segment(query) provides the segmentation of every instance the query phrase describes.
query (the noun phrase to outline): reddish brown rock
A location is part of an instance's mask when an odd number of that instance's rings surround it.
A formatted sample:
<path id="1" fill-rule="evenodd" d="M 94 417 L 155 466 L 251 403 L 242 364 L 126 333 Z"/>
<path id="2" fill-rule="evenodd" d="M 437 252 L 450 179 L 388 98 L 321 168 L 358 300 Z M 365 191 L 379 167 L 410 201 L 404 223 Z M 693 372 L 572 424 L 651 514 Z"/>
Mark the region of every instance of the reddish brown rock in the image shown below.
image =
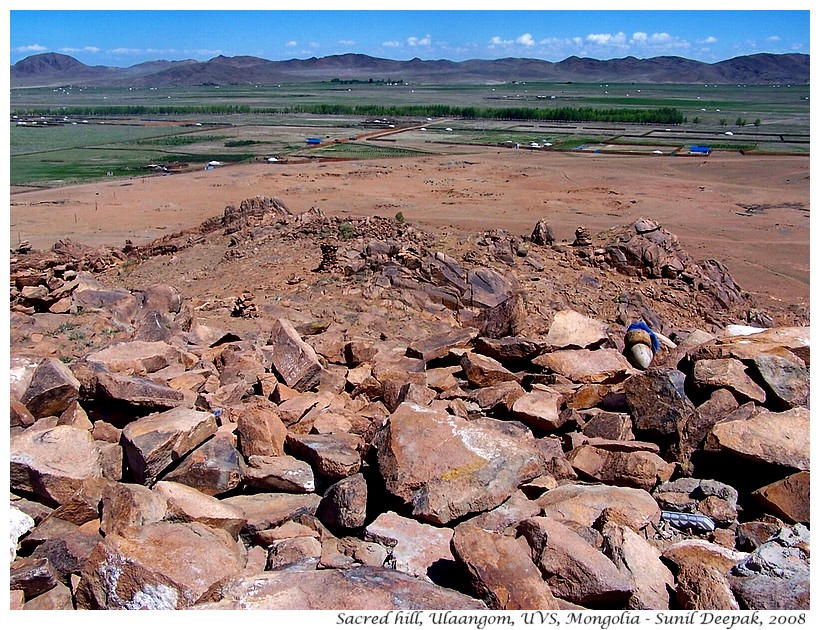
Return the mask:
<path id="1" fill-rule="evenodd" d="M 615 523 L 607 523 L 602 527 L 601 532 L 604 538 L 604 552 L 621 572 L 632 580 L 635 586 L 627 606 L 630 610 L 665 610 L 669 608 L 669 594 L 673 589 L 675 581 L 672 573 L 660 559 L 660 551 L 643 537 L 628 527 Z"/>
<path id="2" fill-rule="evenodd" d="M 504 363 L 518 363 L 530 360 L 545 350 L 547 344 L 541 340 L 522 337 L 513 337 L 493 338 L 481 337 L 475 340 L 475 351 Z"/>
<path id="3" fill-rule="evenodd" d="M 247 521 L 242 534 L 253 535 L 261 531 L 276 527 L 289 520 L 295 519 L 301 515 L 314 515 L 321 499 L 317 494 L 260 493 L 251 495 L 238 495 L 222 499 L 223 503 L 241 511 Z"/>
<path id="4" fill-rule="evenodd" d="M 77 400 L 79 395 L 80 383 L 68 367 L 56 359 L 48 358 L 39 362 L 34 370 L 24 390 L 19 393 L 18 399 L 35 418 L 39 418 L 61 414 L 69 405 Z"/>
<path id="5" fill-rule="evenodd" d="M 214 414 L 183 408 L 178 408 L 150 415 L 128 424 L 123 431 L 122 440 L 128 462 L 134 476 L 140 483 L 151 485 L 168 466 L 181 459 L 211 436 L 216 434 L 217 426 Z"/>
<path id="6" fill-rule="evenodd" d="M 26 601 L 23 607 L 26 610 L 74 610 L 73 599 L 71 589 L 67 586 L 61 583 L 57 583 L 53 588 L 40 595 Z"/>
<path id="7" fill-rule="evenodd" d="M 313 348 L 303 341 L 291 323 L 285 319 L 280 318 L 274 322 L 271 333 L 272 359 L 273 367 L 287 386 L 303 392 L 311 389 L 318 385 L 322 368 Z"/>
<path id="8" fill-rule="evenodd" d="M 89 432 L 69 426 L 59 426 L 38 430 L 35 425 L 25 431 L 12 436 L 9 443 L 10 451 L 10 480 L 12 489 L 35 494 L 51 504 L 60 504 L 69 499 L 82 485 L 85 480 L 96 477 L 102 477 L 100 454 Z"/>
<path id="9" fill-rule="evenodd" d="M 726 359 L 703 360 L 695 361 L 692 374 L 693 387 L 702 389 L 715 388 L 726 388 L 737 396 L 743 402 L 750 400 L 760 403 L 766 402 L 766 392 L 747 374 L 745 366 L 741 361 L 729 358 Z"/>
<path id="10" fill-rule="evenodd" d="M 176 522 L 198 522 L 215 529 L 221 529 L 228 532 L 235 540 L 245 523 L 245 518 L 241 511 L 228 505 L 221 501 L 186 485 L 165 481 L 159 481 L 152 490 L 165 500 L 167 507 L 164 519 Z"/>
<path id="11" fill-rule="evenodd" d="M 129 376 L 112 373 L 101 372 L 96 375 L 96 396 L 101 399 L 114 401 L 115 403 L 129 405 L 139 409 L 151 411 L 169 409 L 185 404 L 185 397 L 182 392 L 146 377 L 136 376 Z"/>
<path id="12" fill-rule="evenodd" d="M 583 427 L 583 433 L 587 436 L 626 441 L 636 439 L 632 430 L 632 421 L 628 414 L 604 411 L 596 411 Z"/>
<path id="13" fill-rule="evenodd" d="M 407 356 L 421 359 L 426 363 L 445 356 L 455 347 L 466 347 L 477 335 L 479 331 L 475 328 L 468 328 L 456 328 L 444 333 L 435 335 L 419 340 L 411 342 L 407 349 Z"/>
<path id="14" fill-rule="evenodd" d="M 312 435 L 295 435 L 289 434 L 286 441 L 286 448 L 296 456 L 308 462 L 320 474 L 334 478 L 342 478 L 355 474 L 361 468 L 361 458 L 357 449 L 361 442 L 359 437 L 348 434 Z"/>
<path id="15" fill-rule="evenodd" d="M 745 555 L 702 540 L 685 540 L 672 545 L 663 552 L 662 557 L 676 569 L 675 604 L 682 609 L 713 610 L 738 610 L 739 606 L 733 594 L 729 581 L 729 572 L 736 563 L 743 559 Z"/>
<path id="16" fill-rule="evenodd" d="M 790 523 L 810 523 L 810 473 L 806 471 L 801 471 L 765 486 L 753 492 L 752 497 L 766 509 Z"/>
<path id="17" fill-rule="evenodd" d="M 364 529 L 364 540 L 379 543 L 390 549 L 394 569 L 430 581 L 442 566 L 454 561 L 450 545 L 454 531 L 449 528 L 432 526 L 399 515 L 393 512 L 386 512 L 381 514 Z"/>
<path id="18" fill-rule="evenodd" d="M 516 399 L 512 406 L 512 413 L 514 417 L 532 428 L 544 431 L 554 431 L 563 425 L 567 420 L 567 416 L 562 416 L 561 412 L 566 398 L 561 392 L 547 388 L 542 389 L 535 389 Z"/>
<path id="19" fill-rule="evenodd" d="M 359 472 L 335 483 L 326 490 L 316 512 L 316 516 L 326 525 L 332 528 L 349 529 L 356 529 L 363 526 L 366 518 L 368 491 L 364 476 Z"/>
<path id="20" fill-rule="evenodd" d="M 619 509 L 626 519 L 623 523 L 638 532 L 651 523 L 658 523 L 660 516 L 660 510 L 654 498 L 645 490 L 602 485 L 585 485 L 565 484 L 545 493 L 534 501 L 543 509 L 543 515 L 557 520 L 574 522 L 584 526 L 591 527 L 606 508 L 613 507 Z"/>
<path id="21" fill-rule="evenodd" d="M 546 344 L 555 348 L 574 349 L 591 349 L 599 347 L 608 339 L 607 332 L 608 328 L 605 323 L 585 316 L 573 310 L 567 309 L 556 313 L 545 340 Z"/>
<path id="22" fill-rule="evenodd" d="M 59 417 L 58 425 L 72 426 L 81 429 L 89 431 L 93 431 L 93 425 L 84 409 L 80 406 L 78 402 L 74 400 Z"/>
<path id="23" fill-rule="evenodd" d="M 18 590 L 23 591 L 27 599 L 43 594 L 57 585 L 58 579 L 56 572 L 47 558 L 18 558 L 10 564 L 9 588 L 13 591 Z"/>
<path id="24" fill-rule="evenodd" d="M 634 581 L 620 573 L 612 561 L 569 528 L 550 518 L 535 517 L 523 521 L 518 528 L 519 535 L 525 537 L 530 547 L 533 561 L 539 568 L 545 581 L 555 596 L 580 605 L 604 605 L 614 607 L 625 604 L 635 589 Z"/>
<path id="25" fill-rule="evenodd" d="M 287 455 L 275 457 L 257 455 L 253 455 L 248 458 L 248 463 L 244 470 L 243 481 L 246 486 L 261 490 L 295 493 L 309 493 L 315 491 L 315 482 L 313 470 L 306 462 Z"/>
<path id="26" fill-rule="evenodd" d="M 529 548 L 517 539 L 484 530 L 466 521 L 455 528 L 451 546 L 457 562 L 468 574 L 473 591 L 481 597 L 490 609 L 501 610 L 553 610 L 560 607 L 531 558 Z"/>
<path id="27" fill-rule="evenodd" d="M 168 505 L 166 499 L 161 494 L 155 493 L 141 485 L 119 483 L 106 486 L 101 503 L 101 517 L 100 530 L 107 535 L 112 534 L 119 534 L 127 536 L 129 531 L 139 528 L 147 524 L 159 522 L 166 517 Z"/>
<path id="28" fill-rule="evenodd" d="M 595 481 L 613 485 L 640 488 L 649 492 L 656 486 L 669 480 L 675 470 L 675 464 L 666 462 L 655 453 L 642 450 L 630 451 L 623 451 L 597 447 L 590 444 L 586 444 L 572 450 L 566 457 L 579 474 Z M 628 446 L 628 441 L 621 443 Z"/>
<path id="29" fill-rule="evenodd" d="M 213 437 L 191 452 L 180 461 L 171 472 L 161 476 L 162 479 L 187 485 L 211 496 L 221 495 L 237 488 L 241 482 L 244 468 L 241 456 L 235 447 L 231 436 L 220 431 Z"/>
<path id="30" fill-rule="evenodd" d="M 808 408 L 797 407 L 780 413 L 762 410 L 748 419 L 722 422 L 715 425 L 707 437 L 706 448 L 715 451 L 726 451 L 754 461 L 770 463 L 800 470 L 810 470 L 810 442 L 809 437 L 810 417 Z"/>
<path id="31" fill-rule="evenodd" d="M 207 592 L 241 573 L 245 565 L 245 552 L 242 545 L 235 542 L 227 532 L 211 528 L 199 523 L 154 523 L 129 532 L 128 536 L 109 534 L 90 557 L 82 572 L 84 599 L 95 609 L 121 610 L 125 609 L 162 610 L 183 609 L 197 603 Z"/>
<path id="32" fill-rule="evenodd" d="M 112 345 L 86 356 L 86 361 L 100 366 L 107 371 L 133 375 L 143 375 L 157 371 L 172 365 L 177 365 L 184 369 L 189 368 L 196 362 L 196 357 L 181 350 L 163 341 L 132 341 Z"/>
<path id="33" fill-rule="evenodd" d="M 67 499 L 51 513 L 50 517 L 61 519 L 75 524 L 79 526 L 83 524 L 100 518 L 100 502 L 107 489 L 112 486 L 112 481 L 98 477 L 92 477 L 82 481 L 74 494 Z"/>
<path id="34" fill-rule="evenodd" d="M 521 425 L 486 418 L 467 421 L 442 411 L 437 411 L 411 404 L 402 404 L 373 438 L 378 454 L 378 465 L 388 491 L 410 505 L 414 515 L 423 520 L 438 524 L 444 524 L 467 514 L 489 510 L 499 505 L 509 497 L 522 482 L 534 478 L 543 472 L 543 462 L 538 453 L 531 433 Z"/>
<path id="35" fill-rule="evenodd" d="M 483 411 L 499 411 L 505 413 L 509 413 L 513 408 L 516 401 L 527 393 L 517 381 L 505 381 L 492 386 L 479 388 L 470 392 L 469 399 L 478 404 Z"/>
<path id="36" fill-rule="evenodd" d="M 322 541 L 322 555 L 319 562 L 318 568 L 324 569 L 333 568 L 351 568 L 363 565 L 378 567 L 384 566 L 390 554 L 388 548 L 378 543 L 372 542 L 366 542 L 358 538 L 350 537 L 330 538 Z"/>
<path id="37" fill-rule="evenodd" d="M 469 383 L 474 387 L 489 387 L 505 381 L 514 381 L 518 380 L 517 376 L 508 370 L 499 362 L 494 359 L 472 352 L 467 352 L 462 355 L 460 364 Z"/>
<path id="38" fill-rule="evenodd" d="M 510 535 L 514 535 L 514 528 L 523 520 L 540 514 L 541 508 L 535 502 L 528 499 L 524 492 L 518 490 L 506 501 L 494 509 L 476 516 L 466 521 L 484 530 Z"/>
<path id="39" fill-rule="evenodd" d="M 35 422 L 35 418 L 27 408 L 20 401 L 13 397 L 10 400 L 10 427 L 29 427 Z"/>
<path id="40" fill-rule="evenodd" d="M 331 569 L 298 573 L 299 580 L 294 580 L 292 573 L 274 571 L 236 579 L 211 596 L 215 603 L 198 605 L 197 610 L 328 610 L 478 610 L 485 609 L 483 602 L 449 589 L 441 587 L 394 570 L 378 567 L 362 566 L 346 570 Z"/>
<path id="41" fill-rule="evenodd" d="M 284 443 L 287 430 L 277 412 L 277 406 L 269 401 L 255 397 L 252 402 L 235 406 L 230 411 L 231 418 L 235 418 L 239 437 L 239 449 L 246 458 L 252 455 L 279 456 L 284 454 Z"/>
<path id="42" fill-rule="evenodd" d="M 536 365 L 548 371 L 565 377 L 576 383 L 598 383 L 602 384 L 620 382 L 635 371 L 621 353 L 614 349 L 607 348 L 598 350 L 560 350 L 540 355 L 531 361 Z"/>
<path id="43" fill-rule="evenodd" d="M 768 392 L 767 399 L 770 405 L 775 405 L 780 409 L 786 409 L 801 406 L 808 406 L 810 390 L 810 375 L 805 362 L 795 354 L 784 348 L 775 348 L 770 351 L 761 353 L 753 357 L 754 364 L 760 377 L 760 382 Z"/>
<path id="44" fill-rule="evenodd" d="M 298 537 L 277 540 L 269 545 L 265 570 L 270 571 L 296 567 L 302 570 L 316 569 L 322 554 L 322 543 L 312 537 Z"/>
<path id="45" fill-rule="evenodd" d="M 103 538 L 99 531 L 99 521 L 90 522 L 82 527 L 77 526 L 57 518 L 51 517 L 44 521 L 26 538 L 26 542 L 37 547 L 31 552 L 30 559 L 47 559 L 61 582 L 68 583 L 72 574 L 78 574 L 86 561 L 96 546 Z"/>
<path id="46" fill-rule="evenodd" d="M 310 412 L 317 412 L 327 408 L 332 400 L 332 394 L 325 392 L 320 393 L 312 392 L 299 393 L 289 397 L 278 404 L 277 410 L 277 414 L 284 424 L 288 427 L 292 427 Z M 309 428 L 305 432 L 309 432 Z"/>

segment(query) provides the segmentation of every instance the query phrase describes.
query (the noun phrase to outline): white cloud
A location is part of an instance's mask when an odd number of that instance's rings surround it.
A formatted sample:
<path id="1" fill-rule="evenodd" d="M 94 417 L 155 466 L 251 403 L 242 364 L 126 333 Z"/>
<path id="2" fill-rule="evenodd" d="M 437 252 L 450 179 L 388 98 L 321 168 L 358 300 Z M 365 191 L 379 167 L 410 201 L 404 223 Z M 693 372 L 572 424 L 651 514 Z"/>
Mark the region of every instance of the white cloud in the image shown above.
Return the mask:
<path id="1" fill-rule="evenodd" d="M 82 52 L 93 53 L 97 53 L 101 51 L 98 47 L 90 46 L 86 46 L 81 48 L 66 47 L 58 49 L 60 52 L 69 53 L 77 53 Z"/>
<path id="2" fill-rule="evenodd" d="M 342 40 L 338 41 L 339 46 L 340 45 L 347 46 L 353 46 L 356 42 L 353 40 Z"/>
<path id="3" fill-rule="evenodd" d="M 773 43 L 775 42 L 779 42 L 781 38 L 779 36 L 775 35 L 767 37 L 765 41 Z"/>
<path id="4" fill-rule="evenodd" d="M 48 50 L 47 48 L 38 44 L 33 44 L 31 45 L 21 46 L 13 49 L 13 52 L 20 53 L 35 52 L 43 52 Z"/>
<path id="5" fill-rule="evenodd" d="M 489 45 L 491 48 L 500 47 L 509 47 L 516 46 L 533 47 L 536 45 L 536 41 L 530 33 L 524 33 L 516 38 L 507 40 L 503 39 L 499 36 L 493 36 L 490 40 Z"/>
<path id="6" fill-rule="evenodd" d="M 535 46 L 535 41 L 530 33 L 525 33 L 520 36 L 516 39 L 516 43 L 524 46 L 529 47 Z"/>
<path id="7" fill-rule="evenodd" d="M 402 46 L 401 42 L 393 40 L 394 41 L 386 41 L 382 43 L 382 46 L 390 48 L 395 48 L 400 47 Z"/>
<path id="8" fill-rule="evenodd" d="M 626 35 L 622 32 L 615 34 L 604 33 L 598 34 L 591 34 L 587 35 L 587 41 L 604 46 L 613 46 L 620 47 L 626 44 Z"/>
<path id="9" fill-rule="evenodd" d="M 632 41 L 636 43 L 643 43 L 647 42 L 649 38 L 646 32 L 635 32 L 632 36 Z"/>
<path id="10" fill-rule="evenodd" d="M 428 34 L 421 38 L 417 38 L 412 36 L 407 38 L 407 44 L 412 47 L 419 46 L 430 46 L 431 42 L 431 36 Z"/>
<path id="11" fill-rule="evenodd" d="M 709 36 L 702 40 L 697 40 L 698 45 L 699 44 L 713 44 L 718 42 L 717 38 L 713 36 Z"/>
<path id="12" fill-rule="evenodd" d="M 142 49 L 119 47 L 121 48 L 117 48 L 111 49 L 108 52 L 112 54 L 119 55 L 136 55 L 143 54 L 144 51 Z"/>

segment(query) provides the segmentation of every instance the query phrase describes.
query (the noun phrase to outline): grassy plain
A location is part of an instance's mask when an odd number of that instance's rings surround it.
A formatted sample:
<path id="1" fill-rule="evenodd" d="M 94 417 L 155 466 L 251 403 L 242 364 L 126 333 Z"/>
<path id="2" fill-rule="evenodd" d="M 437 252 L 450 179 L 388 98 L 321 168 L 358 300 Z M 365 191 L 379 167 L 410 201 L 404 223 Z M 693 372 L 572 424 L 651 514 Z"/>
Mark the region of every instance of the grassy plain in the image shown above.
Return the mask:
<path id="1" fill-rule="evenodd" d="M 181 88 L 21 88 L 11 90 L 10 149 L 12 186 L 52 186 L 145 174 L 148 163 L 185 162 L 198 169 L 211 160 L 237 163 L 274 155 L 282 159 L 400 157 L 421 153 L 457 152 L 458 147 L 540 144 L 539 150 L 654 151 L 673 152 L 694 144 L 708 144 L 715 150 L 800 154 L 809 152 L 809 86 L 785 86 L 508 83 L 491 85 L 399 85 L 314 83 L 273 86 L 220 86 Z M 398 119 L 387 143 L 368 141 L 362 137 L 380 129 L 364 125 L 366 116 L 331 116 L 278 111 L 334 103 L 349 105 L 442 105 L 489 108 L 516 107 L 677 108 L 688 122 L 674 127 L 593 123 L 525 123 L 510 120 Z M 147 108 L 138 115 L 84 115 L 82 111 L 103 108 Z M 306 136 L 321 137 L 323 145 L 315 148 L 304 145 Z M 157 113 L 170 106 L 176 113 Z"/>

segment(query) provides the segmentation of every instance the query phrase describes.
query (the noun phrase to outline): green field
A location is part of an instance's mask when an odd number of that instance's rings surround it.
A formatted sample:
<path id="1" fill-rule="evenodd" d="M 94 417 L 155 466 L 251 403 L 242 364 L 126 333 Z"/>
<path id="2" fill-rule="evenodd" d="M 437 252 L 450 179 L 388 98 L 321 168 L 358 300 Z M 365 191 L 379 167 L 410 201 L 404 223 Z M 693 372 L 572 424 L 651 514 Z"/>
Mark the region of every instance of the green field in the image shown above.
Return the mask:
<path id="1" fill-rule="evenodd" d="M 572 150 L 592 142 L 639 148 L 653 145 L 683 148 L 690 144 L 708 144 L 716 150 L 801 154 L 809 153 L 809 86 L 778 86 L 512 83 L 489 85 L 418 85 L 317 82 L 271 86 L 234 86 L 178 88 L 20 88 L 11 90 L 10 153 L 11 185 L 50 186 L 146 173 L 149 163 L 184 162 L 201 169 L 208 161 L 249 161 L 267 156 L 368 159 L 453 151 L 453 145 L 476 151 L 478 146 L 549 144 L 549 151 Z M 679 125 L 616 123 L 528 121 L 496 117 L 424 117 L 426 112 L 445 112 L 447 108 L 472 108 L 481 113 L 532 111 L 548 118 L 552 110 L 576 108 L 639 112 L 671 107 L 686 119 Z M 380 129 L 365 122 L 374 116 L 355 113 L 355 108 L 394 108 L 415 114 L 390 118 L 396 127 L 388 142 L 364 141 L 359 137 Z M 323 146 L 313 148 L 304 144 L 307 137 L 321 137 Z M 349 108 L 348 114 L 333 115 L 342 108 Z"/>

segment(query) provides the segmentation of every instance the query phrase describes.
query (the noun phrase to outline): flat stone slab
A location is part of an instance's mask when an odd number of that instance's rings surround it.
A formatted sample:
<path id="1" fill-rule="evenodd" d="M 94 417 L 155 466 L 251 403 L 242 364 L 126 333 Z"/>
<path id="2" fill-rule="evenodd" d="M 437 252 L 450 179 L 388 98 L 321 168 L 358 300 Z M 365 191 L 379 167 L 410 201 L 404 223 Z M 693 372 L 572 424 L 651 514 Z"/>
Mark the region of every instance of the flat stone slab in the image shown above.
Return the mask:
<path id="1" fill-rule="evenodd" d="M 364 540 L 372 542 L 377 542 L 393 550 L 391 554 L 396 563 L 394 569 L 430 581 L 430 573 L 435 571 L 436 565 L 445 562 L 454 562 L 451 546 L 454 531 L 450 528 L 434 526 L 401 516 L 393 512 L 387 512 L 380 515 L 364 529 Z"/>
<path id="2" fill-rule="evenodd" d="M 213 596 L 219 601 L 195 606 L 197 610 L 376 610 L 381 611 L 400 610 L 404 611 L 439 610 L 483 610 L 487 608 L 482 601 L 394 570 L 380 567 L 363 566 L 350 569 L 331 569 L 293 573 L 288 571 L 272 571 L 233 580 Z"/>
<path id="3" fill-rule="evenodd" d="M 541 355 L 532 360 L 534 364 L 565 377 L 576 383 L 613 383 L 623 381 L 628 376 L 637 372 L 619 351 L 609 348 L 597 350 L 559 350 Z"/>
<path id="4" fill-rule="evenodd" d="M 103 476 L 100 452 L 88 431 L 63 425 L 40 430 L 29 429 L 10 438 L 10 483 L 13 490 L 33 493 L 49 502 L 60 504 L 71 498 L 81 487 L 86 479 Z"/>
<path id="5" fill-rule="evenodd" d="M 798 407 L 780 413 L 764 410 L 747 419 L 718 423 L 712 429 L 707 439 L 707 447 L 711 450 L 725 450 L 752 460 L 780 465 L 806 471 L 810 469 L 810 411 L 803 407 Z"/>
<path id="6" fill-rule="evenodd" d="M 635 531 L 639 531 L 650 523 L 658 523 L 661 511 L 656 501 L 647 491 L 640 489 L 619 487 L 600 484 L 594 485 L 566 484 L 549 491 L 534 500 L 543 509 L 543 515 L 562 521 L 570 521 L 591 527 L 606 508 L 616 508 L 623 516 L 623 522 Z"/>
<path id="7" fill-rule="evenodd" d="M 94 608 L 113 610 L 165 610 L 184 609 L 196 603 L 209 589 L 242 572 L 245 565 L 246 553 L 241 543 L 235 542 L 227 532 L 196 523 L 154 523 L 130 532 L 128 536 L 108 535 L 92 553 L 82 571 L 84 593 Z"/>
<path id="8" fill-rule="evenodd" d="M 441 411 L 404 402 L 390 417 L 374 439 L 378 454 L 378 465 L 388 491 L 408 504 L 414 516 L 433 524 L 444 524 L 468 514 L 493 509 L 505 501 L 523 482 L 542 474 L 544 465 L 531 432 L 519 423 L 484 418 L 468 421 Z"/>
<path id="9" fill-rule="evenodd" d="M 565 348 L 584 349 L 598 346 L 608 339 L 607 333 L 608 327 L 605 323 L 583 315 L 571 309 L 565 309 L 555 314 L 545 341 L 547 345 L 559 348 Z"/>

